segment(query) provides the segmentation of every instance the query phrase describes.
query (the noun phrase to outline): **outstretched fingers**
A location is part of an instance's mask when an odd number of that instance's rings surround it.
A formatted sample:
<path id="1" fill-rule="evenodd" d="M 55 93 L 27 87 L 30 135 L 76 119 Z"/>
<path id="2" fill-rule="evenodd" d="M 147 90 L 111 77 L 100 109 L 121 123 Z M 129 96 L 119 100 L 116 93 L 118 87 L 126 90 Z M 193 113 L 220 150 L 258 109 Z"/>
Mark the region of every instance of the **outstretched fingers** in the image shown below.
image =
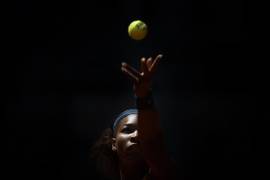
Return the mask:
<path id="1" fill-rule="evenodd" d="M 152 73 L 155 72 L 159 63 L 161 58 L 162 58 L 163 55 L 161 54 L 159 54 L 155 59 L 150 67 L 149 71 Z"/>
<path id="2" fill-rule="evenodd" d="M 126 63 L 122 63 L 122 65 L 121 70 L 129 77 L 134 81 L 137 83 L 139 82 L 140 73 L 135 69 Z"/>
<path id="3" fill-rule="evenodd" d="M 144 73 L 143 74 L 147 73 L 148 69 L 147 68 L 146 61 L 147 61 L 145 57 L 143 57 L 142 59 L 141 57 L 140 66 L 140 73 Z"/>
<path id="4" fill-rule="evenodd" d="M 163 55 L 161 54 L 159 54 L 154 60 L 150 57 L 146 59 L 145 57 L 141 58 L 140 65 L 140 71 L 137 70 L 128 64 L 124 62 L 122 64 L 121 70 L 130 78 L 136 83 L 140 83 L 143 79 L 147 79 L 151 78 L 151 77 L 156 70 L 161 58 L 162 58 Z"/>
<path id="5" fill-rule="evenodd" d="M 150 68 L 153 62 L 153 61 L 152 57 L 151 57 L 147 59 L 146 64 L 148 71 L 150 71 Z"/>

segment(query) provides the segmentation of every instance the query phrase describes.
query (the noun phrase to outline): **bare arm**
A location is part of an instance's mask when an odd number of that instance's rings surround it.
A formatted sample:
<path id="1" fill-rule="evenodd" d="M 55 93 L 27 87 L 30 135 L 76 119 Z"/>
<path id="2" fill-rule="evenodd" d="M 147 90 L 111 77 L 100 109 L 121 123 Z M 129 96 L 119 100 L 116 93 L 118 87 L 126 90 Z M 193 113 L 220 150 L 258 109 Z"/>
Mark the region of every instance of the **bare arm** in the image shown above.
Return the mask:
<path id="1" fill-rule="evenodd" d="M 138 138 L 146 161 L 151 169 L 151 173 L 158 179 L 167 179 L 170 175 L 171 163 L 167 152 L 165 146 L 163 139 L 163 133 L 160 124 L 159 115 L 157 109 L 153 106 L 148 107 L 138 107 Z M 122 70 L 127 76 L 131 78 L 134 83 L 134 92 L 137 97 L 138 98 L 143 101 L 146 99 L 150 92 L 152 78 L 156 70 L 162 55 L 158 55 L 155 59 L 149 58 L 141 58 L 140 72 L 126 63 L 122 63 Z"/>

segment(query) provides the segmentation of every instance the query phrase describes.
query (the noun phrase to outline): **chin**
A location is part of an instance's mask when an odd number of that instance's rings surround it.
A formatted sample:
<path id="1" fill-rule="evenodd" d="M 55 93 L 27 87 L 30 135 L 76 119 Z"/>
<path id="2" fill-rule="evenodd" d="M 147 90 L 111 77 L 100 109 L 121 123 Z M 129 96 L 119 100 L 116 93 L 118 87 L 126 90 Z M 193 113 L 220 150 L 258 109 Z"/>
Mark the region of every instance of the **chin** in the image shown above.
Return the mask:
<path id="1" fill-rule="evenodd" d="M 126 163 L 131 164 L 142 167 L 146 166 L 146 163 L 144 159 L 140 156 L 130 156 L 126 158 L 125 159 Z"/>
<path id="2" fill-rule="evenodd" d="M 129 150 L 131 151 L 127 151 L 126 154 L 125 158 L 129 160 L 136 161 L 144 161 L 144 159 L 140 151 L 136 150 L 138 151 L 132 150 L 134 151 Z"/>

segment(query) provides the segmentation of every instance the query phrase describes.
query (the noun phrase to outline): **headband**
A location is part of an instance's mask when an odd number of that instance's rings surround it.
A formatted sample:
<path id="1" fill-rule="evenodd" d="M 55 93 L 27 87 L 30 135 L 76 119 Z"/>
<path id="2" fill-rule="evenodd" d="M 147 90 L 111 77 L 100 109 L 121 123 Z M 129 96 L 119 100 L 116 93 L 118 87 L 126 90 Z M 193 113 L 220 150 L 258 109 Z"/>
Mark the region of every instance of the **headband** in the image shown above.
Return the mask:
<path id="1" fill-rule="evenodd" d="M 119 114 L 115 120 L 113 124 L 113 128 L 112 126 L 113 131 L 114 131 L 116 127 L 119 123 L 123 119 L 129 115 L 134 114 L 138 114 L 138 110 L 136 109 L 128 109 L 124 111 Z"/>

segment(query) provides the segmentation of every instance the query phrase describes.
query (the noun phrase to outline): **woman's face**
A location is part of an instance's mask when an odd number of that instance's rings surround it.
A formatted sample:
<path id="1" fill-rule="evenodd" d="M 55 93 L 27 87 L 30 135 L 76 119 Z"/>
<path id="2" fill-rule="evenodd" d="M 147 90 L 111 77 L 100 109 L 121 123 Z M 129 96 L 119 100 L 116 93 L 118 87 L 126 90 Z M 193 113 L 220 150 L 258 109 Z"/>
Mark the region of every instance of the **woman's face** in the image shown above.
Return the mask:
<path id="1" fill-rule="evenodd" d="M 112 150 L 116 152 L 117 152 L 119 158 L 127 160 L 129 159 L 132 160 L 140 160 L 142 156 L 141 157 L 141 153 L 138 139 L 137 122 L 137 116 L 136 114 L 133 114 L 129 115 L 120 121 L 116 129 L 115 136 L 112 140 Z"/>

